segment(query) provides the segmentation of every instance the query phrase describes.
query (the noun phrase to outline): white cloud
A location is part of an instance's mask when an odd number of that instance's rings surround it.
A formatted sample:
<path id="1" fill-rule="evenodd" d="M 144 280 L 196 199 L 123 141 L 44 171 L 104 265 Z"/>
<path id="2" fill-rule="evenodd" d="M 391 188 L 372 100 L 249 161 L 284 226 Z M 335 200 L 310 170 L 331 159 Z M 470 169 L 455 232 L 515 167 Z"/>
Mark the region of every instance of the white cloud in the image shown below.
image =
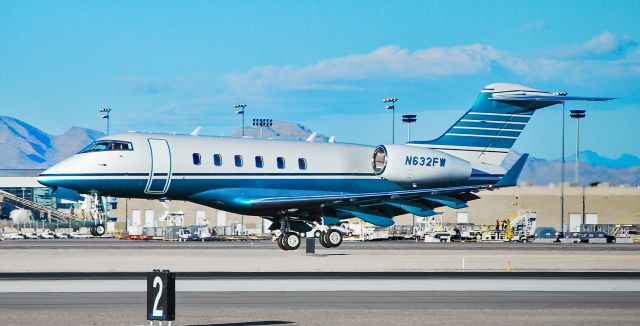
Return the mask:
<path id="1" fill-rule="evenodd" d="M 500 62 L 508 66 L 517 66 L 522 64 L 508 54 L 497 50 L 490 46 L 478 44 L 446 47 L 434 47 L 412 51 L 395 45 L 381 47 L 369 53 L 348 55 L 344 57 L 323 60 L 313 65 L 302 67 L 285 66 L 281 67 L 273 66 L 267 66 L 255 68 L 245 73 L 233 73 L 228 78 L 228 82 L 235 88 L 244 90 L 248 86 L 262 88 L 289 89 L 313 89 L 334 88 L 343 89 L 344 85 L 330 85 L 330 83 L 378 79 L 385 78 L 416 79 L 435 78 L 456 75 L 469 75 L 489 71 L 493 62 Z"/>
<path id="2" fill-rule="evenodd" d="M 634 41 L 624 39 L 609 32 L 603 32 L 585 43 L 562 48 L 538 57 L 519 57 L 485 44 L 476 44 L 446 47 L 431 47 L 413 51 L 394 45 L 381 47 L 368 53 L 351 55 L 323 60 L 311 65 L 299 67 L 291 66 L 268 66 L 258 67 L 244 73 L 232 73 L 226 79 L 232 89 L 245 91 L 324 89 L 343 90 L 357 88 L 358 81 L 394 80 L 426 80 L 457 76 L 466 76 L 489 73 L 496 67 L 501 67 L 525 80 L 543 80 L 560 79 L 578 83 L 597 77 L 620 77 L 637 76 L 640 69 L 640 53 Z"/>
<path id="3" fill-rule="evenodd" d="M 584 43 L 560 48 L 555 50 L 558 55 L 566 57 L 586 58 L 597 59 L 610 59 L 613 57 L 623 57 L 630 51 L 637 48 L 637 42 L 628 38 L 622 37 L 607 31 L 595 36 L 586 42 Z"/>

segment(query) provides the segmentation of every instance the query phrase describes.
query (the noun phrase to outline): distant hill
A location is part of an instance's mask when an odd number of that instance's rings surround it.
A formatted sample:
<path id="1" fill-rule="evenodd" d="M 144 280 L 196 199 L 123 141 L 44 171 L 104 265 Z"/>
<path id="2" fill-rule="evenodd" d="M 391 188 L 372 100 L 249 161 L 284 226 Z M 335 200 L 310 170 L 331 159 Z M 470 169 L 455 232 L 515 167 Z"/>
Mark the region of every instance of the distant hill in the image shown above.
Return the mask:
<path id="1" fill-rule="evenodd" d="M 50 166 L 75 153 L 95 139 L 105 134 L 94 130 L 77 127 L 73 127 L 61 135 L 50 135 L 35 127 L 18 119 L 6 116 L 0 116 L 0 168 L 5 169 L 22 169 L 45 168 Z"/>
<path id="2" fill-rule="evenodd" d="M 593 161 L 580 161 L 580 185 L 587 185 L 594 182 L 617 184 L 640 185 L 640 165 L 625 167 L 613 167 L 597 165 L 592 162 L 601 163 L 605 162 L 612 165 L 627 166 L 621 162 L 601 157 L 595 153 L 600 159 Z M 560 182 L 561 161 L 557 160 L 551 161 L 533 157 L 529 157 L 521 175 L 519 181 L 534 184 L 543 185 Z M 567 161 L 565 164 L 565 182 L 571 183 L 575 183 L 575 156 L 573 161 Z M 503 167 L 510 167 L 517 159 L 521 154 L 512 150 L 503 163 Z M 635 156 L 626 154 L 622 157 L 629 156 Z"/>
<path id="3" fill-rule="evenodd" d="M 640 158 L 636 156 L 626 153 L 622 155 L 616 159 L 612 159 L 601 156 L 597 153 L 590 150 L 580 151 L 579 156 L 581 164 L 585 162 L 593 165 L 614 168 L 627 168 L 640 165 Z M 569 162 L 575 161 L 575 155 L 566 155 L 566 161 Z"/>

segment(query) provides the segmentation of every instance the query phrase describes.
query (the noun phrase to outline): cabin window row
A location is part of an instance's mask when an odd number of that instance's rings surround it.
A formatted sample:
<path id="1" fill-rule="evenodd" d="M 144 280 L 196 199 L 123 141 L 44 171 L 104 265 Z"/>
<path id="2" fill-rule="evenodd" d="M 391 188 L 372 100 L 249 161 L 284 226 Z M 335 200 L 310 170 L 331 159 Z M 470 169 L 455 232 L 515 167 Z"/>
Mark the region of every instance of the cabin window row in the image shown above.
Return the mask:
<path id="1" fill-rule="evenodd" d="M 202 165 L 202 160 L 201 155 L 198 153 L 192 153 L 193 165 Z M 244 163 L 242 155 L 234 155 L 234 165 L 237 167 L 242 167 Z M 264 168 L 264 160 L 262 156 L 255 156 L 255 168 Z M 222 166 L 222 158 L 221 154 L 213 154 L 213 160 L 214 166 Z M 285 157 L 276 157 L 276 164 L 278 169 L 285 169 Z M 301 170 L 307 170 L 307 163 L 305 158 L 298 158 L 298 168 Z"/>

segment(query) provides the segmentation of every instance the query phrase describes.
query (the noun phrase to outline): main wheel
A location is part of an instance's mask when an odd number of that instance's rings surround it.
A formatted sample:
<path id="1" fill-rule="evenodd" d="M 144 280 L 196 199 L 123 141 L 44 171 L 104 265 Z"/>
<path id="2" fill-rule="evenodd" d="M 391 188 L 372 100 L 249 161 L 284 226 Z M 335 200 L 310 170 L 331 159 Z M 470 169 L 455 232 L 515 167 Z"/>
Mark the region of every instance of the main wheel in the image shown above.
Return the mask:
<path id="1" fill-rule="evenodd" d="M 286 251 L 289 250 L 288 247 L 285 246 L 284 239 L 284 235 L 282 234 L 280 234 L 277 239 L 277 243 L 279 248 Z"/>
<path id="2" fill-rule="evenodd" d="M 300 237 L 297 233 L 289 232 L 284 235 L 283 241 L 283 245 L 289 249 L 290 250 L 294 250 L 298 249 L 301 243 L 301 241 Z"/>
<path id="3" fill-rule="evenodd" d="M 326 238 L 327 234 L 326 232 L 321 232 L 319 239 L 320 244 L 324 247 L 327 248 L 331 248 L 332 246 L 328 243 Z"/>
<path id="4" fill-rule="evenodd" d="M 105 234 L 106 229 L 104 224 L 97 224 L 94 228 L 95 237 L 96 236 L 101 236 Z"/>
<path id="5" fill-rule="evenodd" d="M 330 230 L 329 230 L 325 236 L 326 240 L 325 241 L 332 247 L 336 247 L 340 246 L 343 240 L 343 237 L 340 231 L 334 229 Z"/>
<path id="6" fill-rule="evenodd" d="M 91 225 L 93 226 L 90 226 L 90 234 L 93 236 L 97 236 L 95 225 Z"/>

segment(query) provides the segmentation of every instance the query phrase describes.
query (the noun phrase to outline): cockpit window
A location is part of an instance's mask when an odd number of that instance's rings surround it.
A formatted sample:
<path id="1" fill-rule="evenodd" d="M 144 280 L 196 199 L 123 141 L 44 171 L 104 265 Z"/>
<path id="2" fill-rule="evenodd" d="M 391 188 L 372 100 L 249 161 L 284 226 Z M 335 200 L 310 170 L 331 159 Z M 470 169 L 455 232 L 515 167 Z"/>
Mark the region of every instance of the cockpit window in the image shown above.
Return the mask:
<path id="1" fill-rule="evenodd" d="M 102 140 L 94 142 L 79 152 L 80 153 L 94 152 L 103 151 L 128 151 L 133 150 L 132 144 L 129 142 L 119 141 L 105 140 Z"/>

